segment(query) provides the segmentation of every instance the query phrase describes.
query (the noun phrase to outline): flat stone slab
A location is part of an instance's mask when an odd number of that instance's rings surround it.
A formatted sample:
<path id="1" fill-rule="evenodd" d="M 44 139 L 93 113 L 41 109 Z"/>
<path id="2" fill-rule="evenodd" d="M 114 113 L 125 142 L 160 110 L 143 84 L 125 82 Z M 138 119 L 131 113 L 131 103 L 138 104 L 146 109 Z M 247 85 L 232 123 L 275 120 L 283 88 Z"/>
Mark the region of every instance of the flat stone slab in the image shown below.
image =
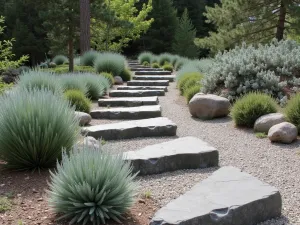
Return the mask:
<path id="1" fill-rule="evenodd" d="M 132 80 L 127 82 L 127 86 L 169 86 L 169 80 Z"/>
<path id="2" fill-rule="evenodd" d="M 125 159 L 131 161 L 135 173 L 139 171 L 139 175 L 144 175 L 157 174 L 172 171 L 186 169 L 195 169 L 200 168 L 213 167 L 218 166 L 219 159 L 218 152 L 215 148 L 211 146 L 207 143 L 197 138 L 193 137 L 184 137 L 175 140 L 163 143 L 148 146 L 140 150 L 136 151 L 132 151 L 124 153 Z"/>
<path id="3" fill-rule="evenodd" d="M 161 108 L 158 104 L 154 106 L 146 106 L 134 107 L 118 108 L 114 108 L 94 110 L 90 112 L 91 117 L 95 119 L 129 119 L 133 120 L 144 119 L 152 118 L 161 117 Z"/>
<path id="4" fill-rule="evenodd" d="M 168 91 L 168 87 L 166 86 L 119 86 L 118 85 L 117 90 L 162 90 L 166 92 Z"/>
<path id="5" fill-rule="evenodd" d="M 173 73 L 170 71 L 139 71 L 135 72 L 135 75 L 170 75 Z"/>
<path id="6" fill-rule="evenodd" d="M 175 80 L 176 76 L 172 75 L 164 75 L 160 76 L 154 75 L 156 76 L 133 76 L 133 80 L 169 80 L 169 82 L 173 82 Z"/>
<path id="7" fill-rule="evenodd" d="M 164 96 L 165 94 L 164 90 L 113 90 L 109 92 L 109 96 L 112 97 L 140 97 L 157 96 Z"/>
<path id="8" fill-rule="evenodd" d="M 99 99 L 98 101 L 98 105 L 104 107 L 110 106 L 111 107 L 134 107 L 146 105 L 156 105 L 160 102 L 159 101 L 157 96 L 153 97 L 144 97 L 126 98 L 117 98 L 103 99 Z"/>
<path id="9" fill-rule="evenodd" d="M 129 69 L 133 72 L 140 71 L 165 71 L 162 69 L 158 68 L 144 67 L 132 67 Z"/>
<path id="10" fill-rule="evenodd" d="M 102 138 L 106 140 L 111 140 L 128 139 L 140 137 L 153 137 L 172 136 L 176 136 L 177 125 L 173 122 L 167 118 L 163 117 L 156 118 L 139 120 L 135 120 L 117 123 L 101 125 L 93 126 L 82 128 L 82 134 L 87 136 L 91 136 L 97 139 Z"/>
<path id="11" fill-rule="evenodd" d="M 254 225 L 259 223 L 281 215 L 282 202 L 280 193 L 277 189 L 267 184 L 262 182 L 249 174 L 243 172 L 239 169 L 232 167 L 223 167 L 215 172 L 208 178 L 199 183 L 183 195 L 172 201 L 157 212 L 149 225 L 227 225 Z"/>

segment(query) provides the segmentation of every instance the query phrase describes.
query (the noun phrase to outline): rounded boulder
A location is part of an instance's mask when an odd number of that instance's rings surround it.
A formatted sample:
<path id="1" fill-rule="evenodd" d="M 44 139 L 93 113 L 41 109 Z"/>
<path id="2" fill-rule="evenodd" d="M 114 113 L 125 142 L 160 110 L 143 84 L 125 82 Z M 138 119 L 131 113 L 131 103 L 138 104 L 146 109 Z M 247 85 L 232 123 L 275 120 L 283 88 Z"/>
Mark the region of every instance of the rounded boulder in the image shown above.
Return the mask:
<path id="1" fill-rule="evenodd" d="M 259 117 L 256 121 L 254 125 L 254 129 L 256 133 L 257 132 L 268 133 L 269 129 L 273 126 L 281 123 L 286 121 L 284 115 L 280 113 L 272 113 L 270 114 L 269 114 Z"/>
<path id="2" fill-rule="evenodd" d="M 268 133 L 268 137 L 270 141 L 282 143 L 289 144 L 296 140 L 297 138 L 298 133 L 297 128 L 296 126 L 292 124 L 287 122 L 283 122 L 283 123 L 278 124 L 271 127 Z"/>

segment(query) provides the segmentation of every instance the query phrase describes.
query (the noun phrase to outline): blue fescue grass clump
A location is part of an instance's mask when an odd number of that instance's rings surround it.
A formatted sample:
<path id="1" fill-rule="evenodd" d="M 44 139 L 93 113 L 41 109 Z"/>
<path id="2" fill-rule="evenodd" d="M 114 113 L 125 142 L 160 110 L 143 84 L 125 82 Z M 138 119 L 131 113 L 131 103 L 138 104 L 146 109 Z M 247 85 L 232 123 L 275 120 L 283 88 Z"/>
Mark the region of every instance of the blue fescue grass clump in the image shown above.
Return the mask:
<path id="1" fill-rule="evenodd" d="M 126 61 L 125 57 L 120 54 L 115 53 L 111 53 L 107 52 L 108 53 L 101 53 L 96 59 L 94 64 L 96 72 L 101 73 L 103 72 L 110 73 L 114 76 L 120 76 L 121 73 L 125 70 L 126 66 Z"/>
<path id="2" fill-rule="evenodd" d="M 88 88 L 86 82 L 84 82 L 78 74 L 73 74 L 69 73 L 71 74 L 66 74 L 59 76 L 59 81 L 57 82 L 61 82 L 62 85 L 64 90 L 66 91 L 69 90 L 77 90 L 81 91 L 84 95 L 86 95 L 88 91 Z"/>
<path id="3" fill-rule="evenodd" d="M 83 54 L 80 59 L 80 64 L 84 66 L 89 66 L 93 67 L 96 59 L 99 55 L 99 52 L 91 50 L 92 51 L 88 51 Z"/>
<path id="4" fill-rule="evenodd" d="M 62 55 L 58 55 L 56 56 L 52 59 L 52 63 L 53 62 L 57 65 L 62 65 L 66 63 L 68 63 L 68 58 L 66 56 Z"/>
<path id="5" fill-rule="evenodd" d="M 140 64 L 144 65 L 144 63 L 148 63 L 149 66 L 154 55 L 150 52 L 143 52 L 138 56 L 138 60 Z"/>

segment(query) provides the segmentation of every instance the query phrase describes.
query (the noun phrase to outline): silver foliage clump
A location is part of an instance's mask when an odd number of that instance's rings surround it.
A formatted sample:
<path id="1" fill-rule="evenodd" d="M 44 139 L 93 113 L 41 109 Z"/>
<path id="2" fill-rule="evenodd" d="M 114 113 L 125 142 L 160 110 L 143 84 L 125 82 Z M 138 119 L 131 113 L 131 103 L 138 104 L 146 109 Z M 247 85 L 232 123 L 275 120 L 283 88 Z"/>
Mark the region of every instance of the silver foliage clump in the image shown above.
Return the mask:
<path id="1" fill-rule="evenodd" d="M 279 101 L 283 99 L 285 95 L 284 88 L 299 86 L 300 82 L 300 69 L 300 47 L 297 42 L 289 40 L 279 42 L 273 39 L 272 43 L 255 47 L 251 45 L 249 47 L 245 44 L 236 47 L 232 50 L 217 54 L 213 64 L 203 80 L 203 92 L 210 93 L 216 93 L 221 94 L 231 100 L 236 100 L 239 96 L 252 91 L 258 91 L 272 95 Z"/>

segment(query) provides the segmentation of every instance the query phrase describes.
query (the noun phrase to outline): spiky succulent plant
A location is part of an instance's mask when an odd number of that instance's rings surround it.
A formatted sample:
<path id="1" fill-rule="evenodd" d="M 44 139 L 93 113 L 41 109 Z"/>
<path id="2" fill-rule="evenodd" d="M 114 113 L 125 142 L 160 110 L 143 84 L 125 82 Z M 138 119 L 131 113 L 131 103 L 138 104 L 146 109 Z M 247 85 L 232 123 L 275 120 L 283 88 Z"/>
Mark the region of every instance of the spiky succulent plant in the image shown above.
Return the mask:
<path id="1" fill-rule="evenodd" d="M 123 161 L 122 155 L 113 155 L 107 151 L 103 151 L 99 147 L 93 148 L 83 145 L 82 147 L 74 146 L 70 155 L 64 153 L 62 157 L 61 163 L 57 163 L 57 170 L 51 174 L 51 180 L 49 193 L 50 197 L 49 204 L 56 212 L 63 215 L 58 219 L 69 219 L 71 224 L 77 223 L 82 224 L 103 224 L 110 219 L 120 222 L 122 216 L 133 204 L 137 189 L 137 184 L 133 181 L 136 175 L 132 173 L 132 168 L 129 162 Z"/>

